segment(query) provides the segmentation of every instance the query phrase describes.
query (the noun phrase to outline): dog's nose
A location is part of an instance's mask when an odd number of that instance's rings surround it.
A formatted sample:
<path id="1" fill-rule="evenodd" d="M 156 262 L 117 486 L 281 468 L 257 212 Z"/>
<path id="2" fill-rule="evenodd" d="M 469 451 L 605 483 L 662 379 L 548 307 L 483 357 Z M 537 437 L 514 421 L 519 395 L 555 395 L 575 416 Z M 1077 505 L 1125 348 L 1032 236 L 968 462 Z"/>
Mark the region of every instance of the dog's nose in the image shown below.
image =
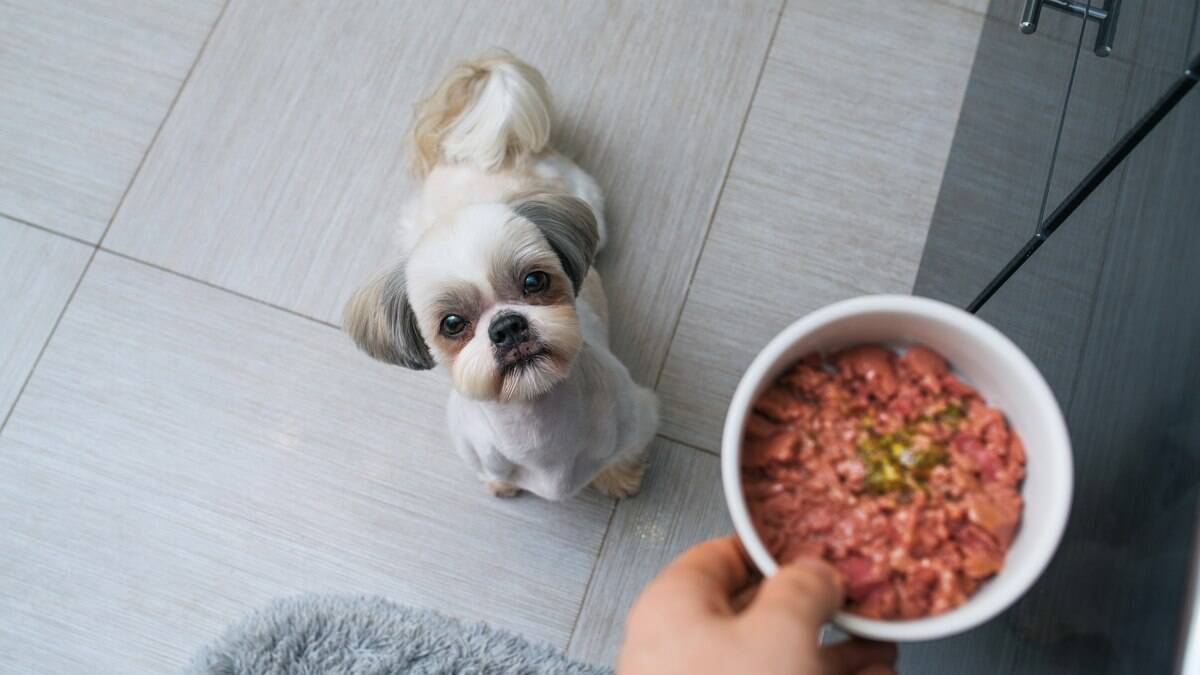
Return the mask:
<path id="1" fill-rule="evenodd" d="M 496 317 L 489 326 L 488 334 L 493 344 L 503 348 L 511 347 L 525 340 L 528 336 L 528 323 L 523 315 L 516 313 L 507 313 Z"/>

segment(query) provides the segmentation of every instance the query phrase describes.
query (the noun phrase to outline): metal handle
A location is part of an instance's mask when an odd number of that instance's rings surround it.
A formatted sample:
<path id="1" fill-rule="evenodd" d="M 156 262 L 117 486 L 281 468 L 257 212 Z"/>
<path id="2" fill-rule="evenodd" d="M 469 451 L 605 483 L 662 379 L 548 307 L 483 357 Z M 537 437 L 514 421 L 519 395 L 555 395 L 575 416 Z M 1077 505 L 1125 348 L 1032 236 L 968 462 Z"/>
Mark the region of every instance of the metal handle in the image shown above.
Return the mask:
<path id="1" fill-rule="evenodd" d="M 1021 32 L 1029 35 L 1036 32 L 1043 6 L 1060 11 L 1076 15 L 1098 23 L 1098 29 L 1094 50 L 1096 56 L 1105 57 L 1111 53 L 1115 35 L 1121 0 L 1104 0 L 1101 7 L 1077 0 L 1026 0 L 1019 25 Z"/>

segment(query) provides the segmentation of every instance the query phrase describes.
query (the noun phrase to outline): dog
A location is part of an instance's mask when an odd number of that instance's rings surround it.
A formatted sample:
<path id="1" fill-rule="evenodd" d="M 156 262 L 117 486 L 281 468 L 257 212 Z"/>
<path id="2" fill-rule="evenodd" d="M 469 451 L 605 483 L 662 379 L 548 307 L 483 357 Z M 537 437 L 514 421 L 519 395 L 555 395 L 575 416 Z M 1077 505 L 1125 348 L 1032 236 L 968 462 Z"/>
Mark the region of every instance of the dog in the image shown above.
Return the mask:
<path id="1" fill-rule="evenodd" d="M 454 384 L 446 414 L 455 449 L 496 497 L 512 497 L 524 490 L 549 500 L 568 499 L 588 485 L 617 499 L 637 494 L 648 462 L 648 447 L 658 427 L 657 397 L 637 383 L 609 348 L 607 298 L 593 263 L 606 238 L 602 193 L 591 176 L 549 146 L 551 106 L 543 75 L 508 52 L 497 50 L 457 66 L 417 108 L 411 135 L 412 168 L 423 183 L 400 217 L 404 255 L 356 291 L 346 306 L 343 325 L 358 347 L 375 359 L 417 370 L 444 366 Z"/>

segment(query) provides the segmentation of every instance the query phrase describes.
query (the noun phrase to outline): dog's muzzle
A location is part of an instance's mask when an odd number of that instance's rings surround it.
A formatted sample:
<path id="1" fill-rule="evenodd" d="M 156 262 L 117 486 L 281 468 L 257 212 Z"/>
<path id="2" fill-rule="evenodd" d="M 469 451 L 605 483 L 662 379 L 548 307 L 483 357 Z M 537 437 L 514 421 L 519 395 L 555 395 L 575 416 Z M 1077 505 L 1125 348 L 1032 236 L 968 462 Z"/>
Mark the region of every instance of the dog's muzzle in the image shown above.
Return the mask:
<path id="1" fill-rule="evenodd" d="M 494 317 L 488 329 L 488 335 L 494 347 L 498 365 L 506 368 L 525 364 L 538 359 L 546 355 L 546 351 L 531 329 L 526 318 L 522 314 L 515 312 L 505 312 Z"/>

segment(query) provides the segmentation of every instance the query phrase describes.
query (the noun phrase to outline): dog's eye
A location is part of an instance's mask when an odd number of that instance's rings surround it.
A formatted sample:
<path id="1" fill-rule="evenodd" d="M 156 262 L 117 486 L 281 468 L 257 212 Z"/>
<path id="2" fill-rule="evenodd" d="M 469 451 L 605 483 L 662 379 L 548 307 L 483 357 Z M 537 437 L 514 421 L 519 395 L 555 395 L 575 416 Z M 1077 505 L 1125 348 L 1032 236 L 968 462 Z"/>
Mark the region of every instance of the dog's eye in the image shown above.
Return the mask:
<path id="1" fill-rule="evenodd" d="M 467 325 L 467 321 L 458 315 L 451 314 L 444 317 L 441 323 L 441 330 L 442 334 L 448 337 L 453 337 L 461 334 L 465 329 Z"/>
<path id="2" fill-rule="evenodd" d="M 545 273 L 541 271 L 535 271 L 528 274 L 525 278 L 523 284 L 523 291 L 526 295 L 534 293 L 538 293 L 544 291 L 549 285 L 549 276 Z"/>

